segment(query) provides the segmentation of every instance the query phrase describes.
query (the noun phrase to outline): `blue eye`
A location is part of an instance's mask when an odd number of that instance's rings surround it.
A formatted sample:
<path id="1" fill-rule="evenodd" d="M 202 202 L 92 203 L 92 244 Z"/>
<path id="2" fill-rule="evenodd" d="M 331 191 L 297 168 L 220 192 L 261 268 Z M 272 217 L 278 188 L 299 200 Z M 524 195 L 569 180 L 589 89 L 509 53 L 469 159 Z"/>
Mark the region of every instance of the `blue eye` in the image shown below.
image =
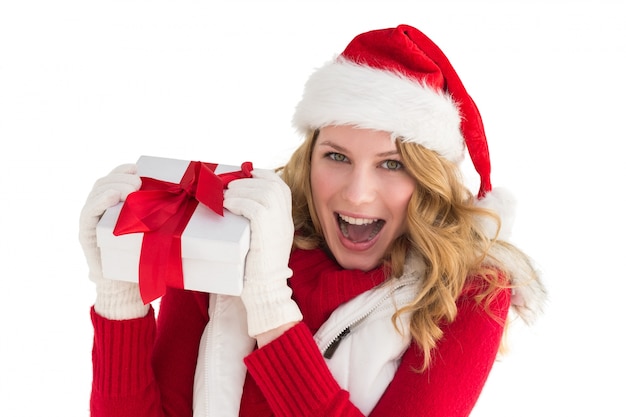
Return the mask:
<path id="1" fill-rule="evenodd" d="M 382 167 L 389 170 L 395 171 L 400 170 L 404 168 L 403 164 L 400 161 L 396 160 L 387 160 L 382 163 Z"/>
<path id="2" fill-rule="evenodd" d="M 343 154 L 335 152 L 329 152 L 325 155 L 332 160 L 339 162 L 343 162 L 347 161 L 347 157 Z"/>

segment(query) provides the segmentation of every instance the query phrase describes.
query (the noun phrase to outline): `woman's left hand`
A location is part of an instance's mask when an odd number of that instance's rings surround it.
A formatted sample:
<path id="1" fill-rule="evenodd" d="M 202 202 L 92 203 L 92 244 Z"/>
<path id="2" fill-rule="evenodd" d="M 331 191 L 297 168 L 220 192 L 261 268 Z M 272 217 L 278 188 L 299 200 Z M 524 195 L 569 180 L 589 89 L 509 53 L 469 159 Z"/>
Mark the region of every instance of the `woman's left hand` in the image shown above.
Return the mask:
<path id="1" fill-rule="evenodd" d="M 248 319 L 248 334 L 253 337 L 290 325 L 302 319 L 301 311 L 291 297 L 292 292 L 285 281 L 293 274 L 288 265 L 294 234 L 294 229 L 291 211 L 291 191 L 278 174 L 271 171 L 253 171 L 253 177 L 232 181 L 224 195 L 224 207 L 233 213 L 249 218 L 251 229 L 250 247 L 246 260 L 244 276 L 244 287 L 241 297 L 247 311 Z"/>

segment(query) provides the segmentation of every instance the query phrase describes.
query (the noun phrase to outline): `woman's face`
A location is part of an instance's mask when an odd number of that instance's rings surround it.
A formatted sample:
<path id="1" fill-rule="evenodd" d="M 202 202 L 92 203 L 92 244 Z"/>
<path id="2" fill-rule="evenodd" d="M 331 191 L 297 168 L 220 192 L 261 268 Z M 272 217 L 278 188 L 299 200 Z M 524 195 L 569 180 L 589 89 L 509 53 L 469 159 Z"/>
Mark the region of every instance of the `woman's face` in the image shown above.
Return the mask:
<path id="1" fill-rule="evenodd" d="M 406 171 L 397 149 L 387 132 L 356 128 L 351 126 L 329 126 L 321 129 L 311 155 L 311 182 L 313 201 L 327 245 L 342 268 L 368 271 L 378 266 L 394 240 L 405 232 L 408 203 L 416 187 L 415 182 Z"/>

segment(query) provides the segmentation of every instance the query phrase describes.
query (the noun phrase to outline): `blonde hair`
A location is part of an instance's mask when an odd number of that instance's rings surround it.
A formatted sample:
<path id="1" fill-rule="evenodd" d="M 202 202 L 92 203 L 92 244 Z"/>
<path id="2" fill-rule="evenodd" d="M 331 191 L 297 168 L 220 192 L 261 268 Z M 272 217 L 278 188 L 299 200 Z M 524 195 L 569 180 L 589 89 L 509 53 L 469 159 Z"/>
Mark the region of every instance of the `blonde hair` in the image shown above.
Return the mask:
<path id="1" fill-rule="evenodd" d="M 383 261 L 389 272 L 387 280 L 403 275 L 405 265 L 411 252 L 419 254 L 424 260 L 426 267 L 421 290 L 410 304 L 399 309 L 393 317 L 395 323 L 400 314 L 407 312 L 411 315 L 410 331 L 413 338 L 423 351 L 424 357 L 422 371 L 429 367 L 431 352 L 442 335 L 441 324 L 454 321 L 457 313 L 456 301 L 465 287 L 469 278 L 482 279 L 481 292 L 476 300 L 486 308 L 498 291 L 509 286 L 509 277 L 497 260 L 490 256 L 486 263 L 491 246 L 502 244 L 487 237 L 481 228 L 479 219 L 484 216 L 492 218 L 499 225 L 499 219 L 495 213 L 476 206 L 474 198 L 463 183 L 457 166 L 434 152 L 414 143 L 405 143 L 398 139 L 397 146 L 408 174 L 416 180 L 417 187 L 408 204 L 407 232 L 395 240 Z M 317 131 L 310 133 L 285 166 L 280 168 L 283 178 L 292 190 L 293 218 L 296 231 L 294 246 L 301 249 L 312 249 L 325 246 L 325 240 L 313 205 L 310 181 L 311 155 L 318 135 Z M 509 252 L 522 257 L 526 256 L 510 245 L 504 244 Z"/>

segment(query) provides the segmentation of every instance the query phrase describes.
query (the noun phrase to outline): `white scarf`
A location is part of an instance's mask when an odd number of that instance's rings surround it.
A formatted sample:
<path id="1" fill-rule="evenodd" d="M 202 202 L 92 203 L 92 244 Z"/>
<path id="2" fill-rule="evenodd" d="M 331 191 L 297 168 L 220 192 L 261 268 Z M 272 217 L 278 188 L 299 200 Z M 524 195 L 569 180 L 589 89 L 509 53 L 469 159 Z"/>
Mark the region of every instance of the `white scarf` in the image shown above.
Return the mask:
<path id="1" fill-rule="evenodd" d="M 409 270 L 400 278 L 366 292 L 337 308 L 313 337 L 323 353 L 346 328 L 350 329 L 349 335 L 341 340 L 331 358 L 325 361 L 340 386 L 350 392 L 351 401 L 366 415 L 372 410 L 393 378 L 403 354 L 410 344 L 409 318 L 407 314 L 402 315 L 397 324 L 404 334 L 399 334 L 394 327 L 391 318 L 396 309 L 413 299 L 419 288 L 420 279 L 424 269 L 423 262 L 414 262 L 417 267 Z M 255 340 L 247 336 L 246 311 L 239 297 L 212 294 L 210 299 L 209 322 L 205 329 L 201 340 L 194 384 L 194 417 L 237 417 L 246 373 L 243 358 L 254 350 Z"/>

